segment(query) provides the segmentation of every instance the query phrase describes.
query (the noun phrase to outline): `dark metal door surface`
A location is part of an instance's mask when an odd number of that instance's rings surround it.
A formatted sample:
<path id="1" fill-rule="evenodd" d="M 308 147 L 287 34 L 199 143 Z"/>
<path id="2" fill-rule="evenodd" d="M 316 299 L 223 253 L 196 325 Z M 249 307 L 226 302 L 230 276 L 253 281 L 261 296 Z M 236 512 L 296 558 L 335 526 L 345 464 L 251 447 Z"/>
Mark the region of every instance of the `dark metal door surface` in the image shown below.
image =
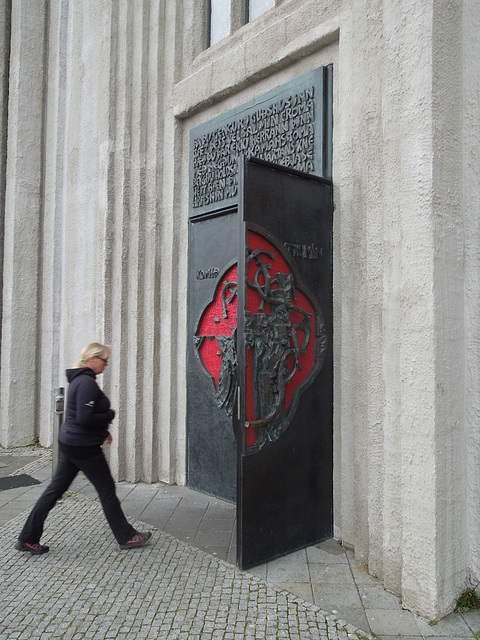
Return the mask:
<path id="1" fill-rule="evenodd" d="M 236 389 L 236 355 L 235 351 L 236 299 L 232 291 L 235 286 L 238 255 L 238 214 L 236 208 L 190 220 L 189 236 L 187 379 L 187 484 L 190 488 L 234 502 L 236 498 L 236 467 L 237 449 L 233 427 L 233 407 Z"/>
<path id="2" fill-rule="evenodd" d="M 265 162 L 250 160 L 242 163 L 239 210 L 240 244 L 238 271 L 238 358 L 238 399 L 234 414 L 238 445 L 237 484 L 237 563 L 242 568 L 247 568 L 331 537 L 333 500 L 332 481 L 333 456 L 332 435 L 333 411 L 332 314 L 332 228 L 333 212 L 332 183 L 328 180 L 282 168 Z"/>

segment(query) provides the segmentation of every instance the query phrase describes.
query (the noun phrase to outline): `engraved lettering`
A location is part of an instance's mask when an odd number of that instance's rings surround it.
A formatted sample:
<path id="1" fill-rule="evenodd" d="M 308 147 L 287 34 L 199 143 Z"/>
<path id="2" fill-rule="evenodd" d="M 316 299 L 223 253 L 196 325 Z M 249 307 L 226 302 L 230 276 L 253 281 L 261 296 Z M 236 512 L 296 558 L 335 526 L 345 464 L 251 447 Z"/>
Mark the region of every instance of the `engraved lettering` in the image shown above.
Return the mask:
<path id="1" fill-rule="evenodd" d="M 238 193 L 237 162 L 240 155 L 252 156 L 309 173 L 315 171 L 315 110 L 314 87 L 310 86 L 299 92 L 263 106 L 193 140 L 192 165 L 192 185 L 193 209 L 235 197 Z"/>
<path id="2" fill-rule="evenodd" d="M 219 268 L 214 267 L 210 268 L 197 270 L 196 277 L 197 280 L 214 279 L 218 277 L 219 273 Z"/>
<path id="3" fill-rule="evenodd" d="M 301 258 L 311 260 L 317 260 L 323 258 L 324 254 L 323 248 L 318 246 L 314 244 L 301 244 L 285 242 L 284 245 L 285 247 L 294 258 Z"/>

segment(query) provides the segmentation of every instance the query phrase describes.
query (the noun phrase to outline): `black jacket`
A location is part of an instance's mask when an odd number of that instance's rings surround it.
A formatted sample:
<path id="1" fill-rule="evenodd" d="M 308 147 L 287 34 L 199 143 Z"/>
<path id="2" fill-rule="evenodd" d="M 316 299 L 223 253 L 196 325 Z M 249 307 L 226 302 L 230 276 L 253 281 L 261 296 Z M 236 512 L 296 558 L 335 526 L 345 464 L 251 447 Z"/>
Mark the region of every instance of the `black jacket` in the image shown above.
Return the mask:
<path id="1" fill-rule="evenodd" d="M 110 401 L 98 386 L 96 380 L 96 375 L 93 370 L 87 367 L 66 370 L 66 374 L 69 384 L 64 423 L 61 425 L 58 438 L 61 443 L 72 446 L 88 446 L 101 445 L 109 434 L 108 426 L 113 420 L 115 413 L 110 408 Z"/>

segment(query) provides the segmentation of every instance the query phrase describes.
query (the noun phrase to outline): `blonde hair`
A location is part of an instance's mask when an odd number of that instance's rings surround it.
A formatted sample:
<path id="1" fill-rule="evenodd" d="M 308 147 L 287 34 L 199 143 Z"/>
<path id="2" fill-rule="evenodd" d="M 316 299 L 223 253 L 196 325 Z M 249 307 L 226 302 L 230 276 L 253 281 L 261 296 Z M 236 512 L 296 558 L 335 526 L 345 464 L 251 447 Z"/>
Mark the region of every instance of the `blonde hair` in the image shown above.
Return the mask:
<path id="1" fill-rule="evenodd" d="M 108 359 L 111 353 L 111 349 L 107 346 L 97 342 L 93 342 L 85 346 L 82 350 L 80 355 L 80 359 L 74 366 L 74 368 L 78 368 L 87 366 L 86 363 L 90 358 L 95 356 L 102 357 Z"/>

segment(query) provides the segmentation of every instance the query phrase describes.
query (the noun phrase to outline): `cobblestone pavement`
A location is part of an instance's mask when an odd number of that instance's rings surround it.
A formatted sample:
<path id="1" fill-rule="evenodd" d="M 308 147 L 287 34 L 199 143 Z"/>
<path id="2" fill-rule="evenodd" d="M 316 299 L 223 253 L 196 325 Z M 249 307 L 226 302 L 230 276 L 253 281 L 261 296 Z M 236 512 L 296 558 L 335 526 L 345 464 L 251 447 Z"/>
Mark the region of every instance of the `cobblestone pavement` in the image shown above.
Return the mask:
<path id="1" fill-rule="evenodd" d="M 48 554 L 34 557 L 12 548 L 25 517 L 51 478 L 51 451 L 34 446 L 0 451 L 0 640 L 27 639 L 53 640 L 64 639 L 202 639 L 325 639 L 429 640 L 433 639 L 470 640 L 480 637 L 480 609 L 451 614 L 436 622 L 402 609 L 401 602 L 355 560 L 353 553 L 332 539 L 242 572 L 236 568 L 236 511 L 234 505 L 184 487 L 118 482 L 116 491 L 129 520 L 142 529 L 154 530 L 153 544 L 144 549 L 119 552 L 104 518 L 93 486 L 79 473 L 66 498 L 57 505 L 48 518 L 43 542 L 52 548 Z M 13 484 L 6 480 L 19 476 Z"/>
<path id="2" fill-rule="evenodd" d="M 13 546 L 27 512 L 23 512 L 10 520 L 2 528 L 0 539 L 1 566 L 0 577 L 1 611 L 0 640 L 75 640 L 86 639 L 171 640 L 310 639 L 355 639 L 372 637 L 291 594 L 275 587 L 163 532 L 156 531 L 151 544 L 143 549 L 118 551 L 98 502 L 73 493 L 58 503 L 48 518 L 44 536 L 51 548 L 49 553 L 37 556 L 16 551 Z M 135 522 L 136 527 L 145 529 L 145 525 Z"/>

